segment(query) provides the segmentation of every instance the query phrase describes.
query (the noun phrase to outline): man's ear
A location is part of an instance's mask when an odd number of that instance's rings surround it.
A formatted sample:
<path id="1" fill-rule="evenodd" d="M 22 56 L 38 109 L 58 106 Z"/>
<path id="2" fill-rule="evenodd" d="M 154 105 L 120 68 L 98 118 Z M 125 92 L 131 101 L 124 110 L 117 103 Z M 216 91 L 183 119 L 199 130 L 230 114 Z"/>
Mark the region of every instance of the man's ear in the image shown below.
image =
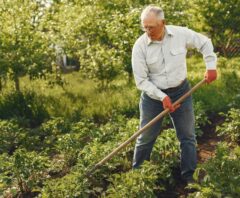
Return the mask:
<path id="1" fill-rule="evenodd" d="M 165 26 L 166 24 L 166 20 L 164 18 L 162 21 Z"/>

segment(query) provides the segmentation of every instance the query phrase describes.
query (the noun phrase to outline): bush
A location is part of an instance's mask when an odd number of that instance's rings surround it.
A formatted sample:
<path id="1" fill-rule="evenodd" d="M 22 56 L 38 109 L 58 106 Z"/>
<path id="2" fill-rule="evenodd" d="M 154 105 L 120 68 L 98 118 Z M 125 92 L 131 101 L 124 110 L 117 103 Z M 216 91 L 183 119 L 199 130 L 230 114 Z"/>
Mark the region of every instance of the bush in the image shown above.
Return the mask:
<path id="1" fill-rule="evenodd" d="M 53 118 L 42 124 L 38 131 L 37 135 L 44 145 L 45 149 L 45 151 L 53 151 L 54 149 L 54 144 L 56 143 L 57 139 L 58 136 L 61 135 L 68 133 L 71 131 L 71 124 L 63 118 L 59 117 L 57 118 Z"/>
<path id="2" fill-rule="evenodd" d="M 84 146 L 85 145 L 83 141 L 87 139 L 82 138 L 82 134 L 69 133 L 71 134 L 67 134 L 59 136 L 55 145 L 56 150 L 61 154 L 63 154 L 65 163 L 66 166 L 70 167 L 74 165 L 77 161 L 77 158 L 78 154 L 80 151 Z"/>
<path id="3" fill-rule="evenodd" d="M 195 119 L 195 123 L 196 135 L 197 137 L 201 137 L 203 135 L 203 131 L 201 130 L 201 126 L 205 126 L 206 124 L 210 124 L 210 120 L 209 122 L 207 114 L 205 107 L 201 101 L 196 101 L 198 102 L 194 103 Z"/>
<path id="4" fill-rule="evenodd" d="M 222 115 L 226 116 L 226 120 L 225 121 L 222 125 L 217 127 L 217 131 L 219 135 L 224 135 L 229 138 L 234 143 L 240 143 L 240 109 L 236 109 L 232 108 L 227 112 L 229 113 L 225 114 L 222 113 Z"/>
<path id="5" fill-rule="evenodd" d="M 196 170 L 195 177 L 196 178 L 200 176 L 200 174 L 204 176 L 199 186 L 198 184 L 197 186 L 199 189 L 198 197 L 204 197 L 208 198 L 217 197 L 240 197 L 240 186 L 239 188 L 240 178 L 239 174 L 240 170 L 240 147 L 237 147 L 233 150 L 230 149 L 227 143 L 222 143 L 218 145 L 216 152 L 216 156 L 208 161 L 204 164 L 203 164 Z"/>
<path id="6" fill-rule="evenodd" d="M 141 169 L 133 170 L 126 173 L 119 174 L 115 174 L 109 179 L 111 183 L 107 191 L 106 192 L 108 198 L 113 198 L 130 197 L 134 198 L 141 197 L 155 197 L 154 191 L 160 188 L 156 186 L 156 182 L 158 177 L 159 170 L 159 166 L 155 165 L 153 165 L 149 162 L 145 162 L 142 167 Z"/>
<path id="7" fill-rule="evenodd" d="M 4 120 L 0 120 L 0 130 L 1 134 L 0 139 L 0 153 L 12 153 L 21 143 L 27 135 L 27 131 L 22 128 L 20 128 L 16 120 L 9 120 L 11 121 Z"/>
<path id="8" fill-rule="evenodd" d="M 155 164 L 156 163 L 160 164 L 164 162 L 165 162 L 170 166 L 174 166 L 178 163 L 179 159 L 179 142 L 177 138 L 176 133 L 174 129 L 166 129 L 168 130 L 164 130 L 157 139 L 153 149 L 152 155 L 151 157 Z"/>
<path id="9" fill-rule="evenodd" d="M 46 109 L 44 100 L 35 93 L 36 92 L 30 91 L 26 91 L 28 92 L 11 92 L 0 96 L 0 119 L 12 119 L 14 118 L 18 120 L 21 125 L 35 127 L 40 125 L 43 121 L 49 117 L 48 113 Z"/>
<path id="10" fill-rule="evenodd" d="M 56 117 L 58 118 L 53 118 L 42 124 L 40 128 L 42 130 L 43 134 L 48 135 L 57 135 L 69 133 L 71 129 L 71 125 L 68 121 L 61 117 Z"/>
<path id="11" fill-rule="evenodd" d="M 79 169 L 75 170 L 77 171 L 73 171 L 69 174 L 61 178 L 50 180 L 45 182 L 44 187 L 43 186 L 41 197 L 44 198 L 53 198 L 57 197 L 62 198 L 60 197 L 69 198 L 79 198 L 79 197 L 83 198 L 87 198 L 90 196 L 89 195 L 95 190 L 90 188 L 88 179 L 82 177 L 83 172 Z"/>
<path id="12" fill-rule="evenodd" d="M 28 152 L 24 149 L 17 149 L 14 153 L 10 158 L 3 154 L 0 159 L 2 166 L 1 170 L 0 175 L 1 180 L 6 187 L 11 190 L 7 193 L 13 194 L 11 193 L 20 193 L 21 196 L 24 196 L 26 194 L 32 193 L 37 191 L 40 192 L 40 187 L 43 181 L 47 176 L 47 170 L 49 166 L 49 161 L 48 157 L 46 157 L 35 152 Z"/>

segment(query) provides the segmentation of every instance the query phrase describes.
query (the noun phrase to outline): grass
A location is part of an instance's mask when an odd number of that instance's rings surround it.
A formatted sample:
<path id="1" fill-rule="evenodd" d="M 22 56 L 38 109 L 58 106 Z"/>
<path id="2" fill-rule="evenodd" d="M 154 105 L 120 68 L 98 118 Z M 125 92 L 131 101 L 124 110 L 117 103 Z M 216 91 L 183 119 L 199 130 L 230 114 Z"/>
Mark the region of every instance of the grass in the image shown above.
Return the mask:
<path id="1" fill-rule="evenodd" d="M 64 79 L 66 83 L 63 88 L 60 86 L 55 86 L 53 87 L 49 86 L 47 82 L 42 80 L 37 80 L 31 81 L 26 77 L 22 79 L 22 84 L 23 90 L 31 90 L 38 93 L 39 97 L 44 97 L 47 104 L 47 109 L 49 113 L 52 117 L 62 117 L 69 118 L 75 120 L 79 120 L 82 118 L 88 118 L 93 119 L 99 122 L 105 122 L 110 119 L 114 114 L 118 113 L 123 114 L 129 117 L 135 116 L 138 112 L 138 107 L 139 93 L 135 87 L 134 83 L 127 84 L 126 81 L 121 80 L 116 80 L 111 86 L 111 88 L 105 90 L 101 90 L 97 87 L 97 83 L 91 80 L 84 79 L 80 73 L 76 72 L 64 75 Z"/>
<path id="2" fill-rule="evenodd" d="M 92 80 L 86 79 L 83 78 L 80 72 L 73 72 L 73 73 L 61 75 L 65 83 L 63 87 L 59 86 L 50 86 L 47 81 L 40 79 L 30 81 L 27 77 L 22 77 L 20 86 L 24 92 L 31 91 L 37 94 L 38 97 L 43 98 L 40 101 L 45 103 L 46 110 L 51 117 L 63 117 L 70 120 L 77 121 L 83 118 L 89 118 L 101 123 L 106 122 L 113 116 L 116 114 L 122 114 L 128 117 L 138 116 L 138 106 L 140 91 L 137 90 L 134 82 L 128 83 L 127 79 L 123 76 L 120 76 L 112 82 L 108 89 L 102 90 L 98 89 L 98 83 Z M 208 112 L 213 112 L 226 111 L 232 104 L 237 105 L 234 101 L 239 93 L 238 85 L 240 82 L 239 75 L 240 77 L 240 58 L 227 59 L 223 58 L 219 58 L 218 65 L 218 80 L 197 90 L 193 95 L 195 102 L 201 101 L 206 108 Z M 205 71 L 205 66 L 201 57 L 192 57 L 187 59 L 188 69 L 188 78 L 193 86 L 202 79 L 203 79 Z M 2 95 L 7 92 L 13 92 L 13 83 L 9 81 Z"/>
<path id="3" fill-rule="evenodd" d="M 81 175 L 88 165 L 101 158 L 107 151 L 112 149 L 116 145 L 137 129 L 139 113 L 138 106 L 140 91 L 137 90 L 134 83 L 129 83 L 122 75 L 112 82 L 108 89 L 100 90 L 96 81 L 84 79 L 79 71 L 72 73 L 63 75 L 65 82 L 65 86 L 49 86 L 48 82 L 43 80 L 35 80 L 31 81 L 25 76 L 21 80 L 22 95 L 19 96 L 14 92 L 12 83 L 9 82 L 4 90 L 0 95 L 0 113 L 5 114 L 19 108 L 20 119 L 25 116 L 30 120 L 34 114 L 36 122 L 40 118 L 42 123 L 38 123 L 40 127 L 36 129 L 29 129 L 23 132 L 25 141 L 17 144 L 26 149 L 30 147 L 39 151 L 39 147 L 45 151 L 51 153 L 51 159 L 58 159 L 61 153 L 69 162 L 68 167 L 69 173 L 65 172 L 63 167 L 56 170 L 56 166 L 52 166 L 52 169 L 59 173 L 58 178 L 48 178 L 43 185 L 43 196 L 46 191 L 57 193 L 77 193 L 81 190 L 89 190 L 81 180 Z M 221 58 L 218 66 L 219 76 L 218 80 L 209 85 L 205 85 L 194 93 L 194 101 L 200 104 L 195 109 L 200 120 L 205 118 L 204 112 L 207 111 L 207 115 L 212 112 L 217 113 L 221 111 L 229 109 L 231 105 L 240 105 L 236 99 L 239 92 L 240 75 L 239 72 L 239 58 L 227 60 Z M 126 160 L 126 156 L 132 156 L 132 151 L 127 149 L 122 155 L 99 170 L 98 174 L 106 176 L 96 178 L 96 185 L 90 186 L 99 187 L 107 187 L 104 183 L 115 170 L 123 171 L 120 165 L 125 163 L 125 167 L 130 168 L 130 161 Z M 188 78 L 193 86 L 202 79 L 205 71 L 204 63 L 200 57 L 193 57 L 188 60 Z M 167 147 L 173 144 L 164 144 L 160 143 L 156 154 L 155 159 L 162 160 L 159 156 L 159 151 L 163 145 L 167 152 L 171 150 Z M 171 155 L 169 165 L 176 164 Z M 5 135 L 8 139 L 10 135 L 7 130 Z M 76 147 L 79 153 L 76 161 Z M 99 188 L 95 188 L 92 194 L 96 193 Z M 69 123 L 74 131 L 67 127 Z M 119 185 L 125 185 L 121 179 Z M 0 183 L 0 195 L 3 188 Z M 28 127 L 18 125 L 23 129 Z M 18 101 L 24 101 L 20 105 Z M 25 110 L 28 109 L 28 116 Z M 2 136 L 3 141 L 7 140 Z M 17 146 L 14 151 L 18 151 Z M 60 173 L 64 171 L 64 176 Z M 175 146 L 172 150 L 176 151 Z M 58 117 L 55 119 L 50 119 L 54 117 Z M 167 139 L 164 136 L 163 141 Z M 19 168 L 25 168 L 25 165 Z"/>
<path id="4" fill-rule="evenodd" d="M 201 101 L 204 105 L 209 113 L 224 111 L 225 112 L 234 104 L 235 106 L 240 104 L 235 104 L 234 101 L 240 90 L 238 85 L 240 84 L 240 69 L 239 71 L 240 65 L 239 58 L 226 59 L 221 56 L 218 60 L 217 71 L 218 69 L 218 76 L 217 80 L 210 84 L 204 86 L 195 92 L 193 96 L 195 101 Z M 188 59 L 189 70 L 188 77 L 192 84 L 194 85 L 203 78 L 205 71 L 205 67 L 204 63 L 200 57 L 198 58 L 192 58 Z"/>

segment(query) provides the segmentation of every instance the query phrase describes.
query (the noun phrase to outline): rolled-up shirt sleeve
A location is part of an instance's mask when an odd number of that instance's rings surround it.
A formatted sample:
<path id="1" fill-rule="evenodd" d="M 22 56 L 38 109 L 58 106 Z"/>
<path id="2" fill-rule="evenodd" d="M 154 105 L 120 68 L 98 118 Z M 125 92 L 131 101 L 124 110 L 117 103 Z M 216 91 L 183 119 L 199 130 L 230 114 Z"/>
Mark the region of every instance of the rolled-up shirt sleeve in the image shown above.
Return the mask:
<path id="1" fill-rule="evenodd" d="M 140 46 L 136 43 L 133 48 L 132 55 L 132 65 L 134 77 L 136 84 L 137 88 L 145 93 L 152 98 L 163 101 L 162 100 L 167 95 L 164 93 L 152 83 L 149 79 L 149 73 L 148 68 L 146 64 L 145 56 Z"/>
<path id="2" fill-rule="evenodd" d="M 206 66 L 206 69 L 211 70 L 216 69 L 217 61 L 217 57 L 215 53 L 214 52 L 213 43 L 212 45 L 211 39 L 210 39 L 202 34 L 196 32 L 192 30 L 186 28 L 186 34 L 184 34 L 188 37 L 186 37 L 187 43 L 187 48 L 196 48 L 203 56 L 204 61 Z"/>

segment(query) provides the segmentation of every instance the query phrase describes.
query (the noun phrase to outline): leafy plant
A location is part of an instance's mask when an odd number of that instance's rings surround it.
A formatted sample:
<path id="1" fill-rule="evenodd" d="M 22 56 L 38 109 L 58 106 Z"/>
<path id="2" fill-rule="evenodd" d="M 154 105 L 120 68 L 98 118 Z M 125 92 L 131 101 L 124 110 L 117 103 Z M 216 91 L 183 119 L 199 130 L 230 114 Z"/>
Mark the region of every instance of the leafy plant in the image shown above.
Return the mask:
<path id="1" fill-rule="evenodd" d="M 141 169 L 133 170 L 128 171 L 130 172 L 119 174 L 115 174 L 109 179 L 111 183 L 107 191 L 106 190 L 107 197 L 111 198 L 130 197 L 136 198 L 141 196 L 142 197 L 155 197 L 154 190 L 161 188 L 156 186 L 156 182 L 158 177 L 159 166 L 151 164 L 150 162 L 145 162 Z"/>
<path id="2" fill-rule="evenodd" d="M 46 109 L 46 107 L 43 99 L 37 95 L 37 93 L 33 91 L 27 91 L 25 92 L 8 92 L 0 96 L 1 100 L 0 101 L 0 118 L 3 119 L 14 119 L 18 120 L 18 123 L 26 127 L 34 127 L 38 126 L 49 117 L 49 115 Z"/>
<path id="3" fill-rule="evenodd" d="M 240 147 L 237 147 L 232 150 L 229 147 L 227 143 L 220 143 L 217 148 L 216 152 L 216 156 L 200 166 L 197 170 L 194 177 L 197 179 L 200 175 L 204 175 L 200 185 L 198 185 L 200 197 L 203 197 L 204 194 L 207 197 L 236 197 L 240 196 L 240 190 L 239 186 L 240 178 L 239 174 L 240 168 Z"/>
<path id="4" fill-rule="evenodd" d="M 173 129 L 166 129 L 168 130 L 164 130 L 157 139 L 153 149 L 152 155 L 151 159 L 156 163 L 162 164 L 160 163 L 165 162 L 169 163 L 168 164 L 168 165 L 175 166 L 179 160 L 179 143 L 177 139 L 175 130 Z"/>
<path id="5" fill-rule="evenodd" d="M 5 159 L 7 161 L 3 162 L 3 166 L 0 173 L 1 180 L 5 186 L 11 189 L 16 189 L 17 187 L 17 192 L 24 196 L 24 194 L 34 193 L 32 192 L 40 191 L 40 187 L 42 184 L 43 180 L 47 178 L 47 170 L 49 166 L 49 161 L 48 157 L 39 154 L 35 152 L 27 152 L 27 151 L 23 149 L 19 149 L 14 152 L 14 154 L 10 158 L 6 159 L 6 156 L 2 156 L 1 160 Z"/>
<path id="6" fill-rule="evenodd" d="M 65 118 L 57 117 L 59 118 L 54 118 L 42 124 L 39 130 L 40 135 L 39 136 L 40 140 L 44 142 L 45 146 L 46 147 L 51 150 L 53 149 L 53 145 L 56 143 L 58 135 L 62 135 L 67 133 L 70 132 L 71 128 L 71 124 L 67 121 L 63 119 Z"/>
<path id="7" fill-rule="evenodd" d="M 42 198 L 53 198 L 57 197 L 76 198 L 80 197 L 84 198 L 88 198 L 93 191 L 94 193 L 94 189 L 91 189 L 89 185 L 90 185 L 90 183 L 88 179 L 83 177 L 82 176 L 83 173 L 81 169 L 76 169 L 78 170 L 73 171 L 69 174 L 61 178 L 50 180 L 45 182 L 41 194 Z"/>
<path id="8" fill-rule="evenodd" d="M 222 115 L 226 116 L 226 120 L 225 121 L 222 125 L 217 127 L 217 131 L 219 135 L 224 135 L 229 138 L 230 138 L 231 141 L 235 143 L 239 143 L 240 141 L 240 109 L 236 109 L 232 108 L 227 112 L 229 113 L 225 114 L 222 113 Z"/>
<path id="9" fill-rule="evenodd" d="M 205 108 L 202 102 L 198 101 L 195 103 L 194 103 L 195 119 L 195 123 L 196 135 L 197 137 L 201 137 L 203 135 L 203 131 L 201 130 L 201 126 L 203 126 L 207 124 L 210 124 L 210 121 L 208 119 L 207 113 Z"/>
<path id="10" fill-rule="evenodd" d="M 84 139 L 81 134 L 77 134 L 72 133 L 68 134 L 67 134 L 59 136 L 57 141 L 55 145 L 56 149 L 59 153 L 64 155 L 65 165 L 69 167 L 73 166 L 76 163 L 78 154 L 85 144 L 83 143 Z"/>
<path id="11" fill-rule="evenodd" d="M 22 128 L 20 128 L 16 120 L 8 120 L 10 121 L 4 120 L 0 120 L 0 129 L 1 133 L 0 140 L 0 153 L 13 153 L 14 151 L 20 144 L 26 136 L 27 134 L 26 130 L 25 130 Z"/>

